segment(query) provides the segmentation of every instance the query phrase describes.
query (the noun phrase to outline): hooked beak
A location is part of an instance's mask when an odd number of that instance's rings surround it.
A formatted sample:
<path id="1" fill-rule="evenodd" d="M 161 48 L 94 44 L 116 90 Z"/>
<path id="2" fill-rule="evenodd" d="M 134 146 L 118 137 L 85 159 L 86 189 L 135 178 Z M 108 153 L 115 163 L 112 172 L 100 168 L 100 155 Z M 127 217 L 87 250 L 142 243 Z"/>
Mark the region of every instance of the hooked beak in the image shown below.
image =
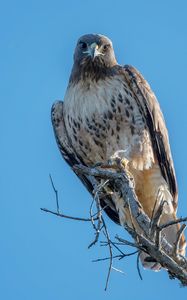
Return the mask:
<path id="1" fill-rule="evenodd" d="M 93 43 L 87 48 L 89 49 L 83 52 L 84 53 L 85 53 L 92 57 L 93 61 L 94 60 L 96 56 L 102 55 L 104 54 L 99 51 L 98 50 L 99 46 L 95 43 Z"/>

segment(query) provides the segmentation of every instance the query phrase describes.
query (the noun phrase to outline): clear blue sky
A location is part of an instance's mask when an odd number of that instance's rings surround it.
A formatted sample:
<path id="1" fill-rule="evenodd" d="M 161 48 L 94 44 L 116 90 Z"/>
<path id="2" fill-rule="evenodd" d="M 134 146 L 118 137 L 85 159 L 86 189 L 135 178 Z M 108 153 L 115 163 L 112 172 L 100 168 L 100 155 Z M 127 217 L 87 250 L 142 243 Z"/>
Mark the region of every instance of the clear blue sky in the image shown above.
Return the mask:
<path id="1" fill-rule="evenodd" d="M 0 298 L 4 300 L 30 300 L 43 299 L 47 300 L 100 299 L 161 299 L 165 298 L 174 299 L 187 296 L 187 289 L 180 288 L 178 282 L 169 280 L 165 272 L 155 273 L 142 270 L 144 280 L 140 281 L 136 270 L 135 257 L 115 264 L 125 271 L 125 276 L 112 271 L 108 292 L 104 292 L 107 267 L 106 262 L 94 264 L 91 260 L 105 255 L 105 251 L 100 246 L 87 251 L 87 246 L 93 237 L 91 225 L 61 219 L 41 212 L 39 207 L 55 208 L 54 196 L 47 174 L 52 174 L 60 194 L 61 204 L 64 213 L 86 217 L 90 201 L 90 196 L 60 156 L 54 138 L 50 120 L 50 108 L 55 99 L 63 99 L 72 63 L 73 50 L 78 36 L 87 33 L 101 33 L 109 36 L 113 41 L 119 64 L 133 64 L 142 72 L 153 88 L 161 104 L 168 126 L 179 186 L 179 206 L 178 215 L 187 215 L 187 177 L 186 173 L 187 165 L 186 153 L 187 141 L 186 137 L 187 125 L 186 115 L 187 109 L 186 89 L 187 49 L 187 4 L 185 0 L 129 1 L 96 0 L 92 1 L 47 1 L 8 1 L 1 2 L 0 19 L 0 72 L 1 130 L 0 215 Z M 118 226 L 107 220 L 110 231 L 128 237 Z"/>

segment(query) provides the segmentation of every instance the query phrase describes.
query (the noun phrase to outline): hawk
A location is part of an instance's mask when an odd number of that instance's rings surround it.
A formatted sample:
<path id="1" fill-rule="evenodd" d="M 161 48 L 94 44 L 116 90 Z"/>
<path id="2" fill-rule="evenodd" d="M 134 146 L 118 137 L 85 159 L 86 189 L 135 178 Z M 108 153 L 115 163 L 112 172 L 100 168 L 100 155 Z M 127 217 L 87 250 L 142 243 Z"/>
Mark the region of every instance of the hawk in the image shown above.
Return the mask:
<path id="1" fill-rule="evenodd" d="M 122 66 L 117 63 L 111 39 L 99 34 L 88 34 L 81 37 L 77 43 L 74 54 L 74 62 L 65 96 L 64 102 L 58 101 L 52 107 L 52 122 L 57 143 L 63 157 L 72 168 L 76 163 L 91 167 L 100 162 L 104 164 L 113 158 L 118 157 L 126 162 L 124 166 L 133 176 L 136 194 L 145 212 L 150 218 L 158 207 L 162 200 L 166 201 L 160 223 L 164 223 L 176 219 L 177 201 L 178 194 L 176 178 L 165 121 L 158 102 L 149 85 L 140 73 L 133 67 L 128 65 Z M 114 189 L 111 193 L 105 193 L 101 200 L 101 205 L 109 217 L 115 222 L 123 226 L 125 221 L 132 227 L 130 216 L 122 200 Z M 164 233 L 167 240 L 171 245 L 175 243 L 177 234 L 180 227 L 176 224 L 166 228 Z M 141 259 L 144 267 L 154 270 L 159 270 L 161 266 L 156 262 L 148 260 L 145 253 L 141 253 Z M 93 182 L 89 176 L 77 174 L 90 193 L 93 194 Z M 184 255 L 186 245 L 184 236 L 182 236 L 179 247 L 179 254 Z"/>

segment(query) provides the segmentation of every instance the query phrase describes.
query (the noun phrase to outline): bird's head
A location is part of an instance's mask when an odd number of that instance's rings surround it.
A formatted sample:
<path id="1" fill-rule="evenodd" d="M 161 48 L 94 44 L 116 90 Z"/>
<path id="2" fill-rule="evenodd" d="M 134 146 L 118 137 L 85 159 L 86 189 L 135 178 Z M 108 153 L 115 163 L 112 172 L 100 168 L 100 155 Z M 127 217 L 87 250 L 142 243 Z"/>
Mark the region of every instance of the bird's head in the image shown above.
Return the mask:
<path id="1" fill-rule="evenodd" d="M 105 71 L 111 68 L 117 64 L 114 52 L 112 43 L 110 39 L 103 35 L 97 34 L 87 34 L 79 38 L 75 49 L 74 56 L 74 66 L 73 71 L 76 71 L 77 75 L 79 73 L 86 74 L 86 76 L 93 75 L 100 72 Z"/>

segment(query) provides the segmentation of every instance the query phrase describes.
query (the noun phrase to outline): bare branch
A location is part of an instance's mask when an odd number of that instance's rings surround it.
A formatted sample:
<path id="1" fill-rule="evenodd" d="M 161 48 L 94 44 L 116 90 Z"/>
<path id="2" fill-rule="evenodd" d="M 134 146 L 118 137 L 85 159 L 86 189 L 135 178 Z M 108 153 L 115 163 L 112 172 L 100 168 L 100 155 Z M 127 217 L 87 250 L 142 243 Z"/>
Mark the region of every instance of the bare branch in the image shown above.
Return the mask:
<path id="1" fill-rule="evenodd" d="M 139 265 L 140 259 L 140 251 L 137 256 L 137 268 L 138 274 L 141 280 L 143 280 L 143 279 L 140 269 L 140 263 Z"/>
<path id="2" fill-rule="evenodd" d="M 59 204 L 58 195 L 58 191 L 55 187 L 51 174 L 49 174 L 50 179 L 53 190 L 55 194 L 56 202 L 57 211 L 59 214 Z"/>
<path id="3" fill-rule="evenodd" d="M 187 259 L 181 255 L 177 255 L 182 234 L 186 226 L 183 224 L 178 232 L 176 241 L 174 246 L 169 244 L 164 235 L 163 229 L 164 229 L 172 225 L 187 221 L 187 217 L 178 219 L 161 225 L 159 224 L 163 212 L 165 201 L 163 201 L 157 209 L 157 200 L 153 210 L 151 220 L 145 213 L 142 206 L 139 202 L 134 189 L 134 183 L 129 173 L 124 170 L 125 168 L 116 169 L 105 166 L 105 170 L 100 164 L 96 166 L 98 167 L 90 168 L 80 165 L 74 166 L 74 170 L 78 173 L 83 174 L 91 178 L 94 186 L 94 192 L 93 190 L 94 199 L 90 207 L 90 218 L 85 218 L 73 217 L 62 214 L 59 213 L 58 193 L 50 176 L 52 185 L 56 198 L 57 212 L 56 212 L 43 208 L 41 210 L 61 217 L 81 221 L 87 221 L 91 222 L 95 231 L 95 238 L 89 247 L 95 244 L 99 239 L 100 233 L 102 229 L 107 241 L 101 242 L 101 246 L 107 246 L 109 250 L 109 256 L 107 257 L 94 260 L 94 262 L 109 260 L 109 265 L 106 282 L 105 290 L 107 289 L 112 268 L 113 269 L 122 272 L 114 267 L 113 266 L 113 259 L 121 259 L 139 252 L 137 259 L 137 268 L 139 276 L 142 280 L 142 276 L 140 272 L 139 261 L 140 251 L 147 253 L 153 260 L 159 263 L 162 267 L 168 271 L 170 278 L 177 278 L 184 286 L 187 285 Z M 124 221 L 123 226 L 131 236 L 135 242 L 130 242 L 118 236 L 115 237 L 117 242 L 110 239 L 109 233 L 103 216 L 102 215 L 103 208 L 100 205 L 101 190 L 106 196 L 107 192 L 105 186 L 109 181 L 114 185 L 116 190 L 120 193 L 124 202 L 124 207 L 127 208 L 130 214 L 131 223 L 131 227 Z M 132 253 L 126 254 L 122 251 L 122 246 L 130 246 L 139 249 Z M 93 205 L 96 204 L 96 212 L 93 212 Z M 136 220 L 136 227 L 134 224 L 133 220 Z M 112 253 L 114 249 L 116 253 Z"/>
<path id="4" fill-rule="evenodd" d="M 122 274 L 124 274 L 124 272 L 123 271 L 112 266 L 112 270 L 113 270 Z"/>
<path id="5" fill-rule="evenodd" d="M 76 167 L 76 171 L 93 176 L 113 180 L 116 186 L 121 192 L 125 203 L 128 201 L 131 211 L 132 216 L 137 222 L 139 226 L 143 231 L 141 235 L 124 223 L 124 227 L 129 233 L 137 241 L 138 247 L 136 248 L 141 248 L 157 261 L 165 268 L 169 270 L 170 274 L 174 274 L 174 276 L 180 280 L 183 285 L 187 285 L 187 268 L 183 268 L 187 265 L 187 260 L 184 258 L 180 260 L 172 256 L 173 247 L 168 243 L 166 239 L 162 235 L 162 241 L 160 246 L 160 232 L 158 236 L 157 245 L 151 239 L 149 230 L 151 227 L 151 221 L 145 213 L 136 196 L 133 185 L 131 181 L 125 171 L 120 173 L 109 170 L 94 169 L 80 166 Z M 155 223 L 159 221 L 161 214 L 162 208 L 156 218 Z M 158 249 L 158 245 L 161 247 Z"/>
<path id="6" fill-rule="evenodd" d="M 168 227 L 172 225 L 178 224 L 183 222 L 187 222 L 187 217 L 181 218 L 183 217 L 179 218 L 173 221 L 171 221 L 167 223 L 160 225 L 159 228 L 160 230 L 164 230 L 163 229 Z"/>
<path id="7" fill-rule="evenodd" d="M 93 192 L 94 193 L 94 197 L 92 203 L 90 207 L 90 215 L 92 222 L 93 227 L 95 231 L 95 238 L 92 243 L 87 247 L 90 248 L 98 242 L 99 236 L 101 230 L 102 220 L 102 207 L 101 209 L 99 194 L 101 191 L 105 186 L 108 182 L 108 180 L 106 180 L 106 181 L 98 186 L 96 186 Z M 92 213 L 92 209 L 94 202 L 96 203 L 96 207 L 97 211 L 96 214 L 94 214 Z M 95 225 L 93 216 L 96 215 L 97 215 L 97 221 L 98 219 L 97 226 Z"/>
<path id="8" fill-rule="evenodd" d="M 114 237 L 120 242 L 122 242 L 118 244 L 122 245 L 126 245 L 136 248 L 140 250 L 143 250 L 143 247 L 136 243 L 130 242 L 122 238 L 117 235 Z"/>
<path id="9" fill-rule="evenodd" d="M 90 222 L 93 221 L 89 218 L 83 218 L 70 216 L 66 215 L 56 212 L 50 210 L 45 208 L 40 208 L 41 210 L 45 212 L 50 213 L 59 217 L 65 218 L 73 220 L 80 221 Z M 95 220 L 99 219 L 97 218 L 97 217 L 93 219 Z"/>
<path id="10" fill-rule="evenodd" d="M 151 229 L 150 235 L 153 239 L 155 234 L 155 233 L 157 230 L 158 225 L 160 221 L 166 201 L 162 201 L 159 206 L 156 212 L 151 221 L 151 226 L 150 230 Z M 159 245 L 158 246 L 159 248 Z"/>
<path id="11" fill-rule="evenodd" d="M 133 255 L 137 253 L 139 251 L 135 251 L 130 253 L 125 254 L 113 255 L 113 259 L 117 259 L 116 258 L 120 260 L 124 258 L 124 257 L 128 257 Z M 111 258 L 109 257 L 105 257 L 103 258 L 99 258 L 91 261 L 94 262 L 98 262 L 108 260 Z"/>
<path id="12" fill-rule="evenodd" d="M 113 260 L 113 256 L 112 247 L 110 242 L 110 238 L 107 227 L 103 218 L 102 216 L 102 220 L 104 227 L 104 232 L 108 242 L 109 251 L 110 255 L 110 259 L 108 272 L 106 281 L 105 290 L 106 292 L 108 285 L 110 276 L 112 267 Z"/>
<path id="13" fill-rule="evenodd" d="M 182 225 L 178 231 L 176 241 L 174 244 L 173 253 L 176 257 L 177 256 L 179 252 L 179 246 L 181 239 L 183 233 L 186 227 L 185 223 L 184 225 L 183 223 Z"/>

